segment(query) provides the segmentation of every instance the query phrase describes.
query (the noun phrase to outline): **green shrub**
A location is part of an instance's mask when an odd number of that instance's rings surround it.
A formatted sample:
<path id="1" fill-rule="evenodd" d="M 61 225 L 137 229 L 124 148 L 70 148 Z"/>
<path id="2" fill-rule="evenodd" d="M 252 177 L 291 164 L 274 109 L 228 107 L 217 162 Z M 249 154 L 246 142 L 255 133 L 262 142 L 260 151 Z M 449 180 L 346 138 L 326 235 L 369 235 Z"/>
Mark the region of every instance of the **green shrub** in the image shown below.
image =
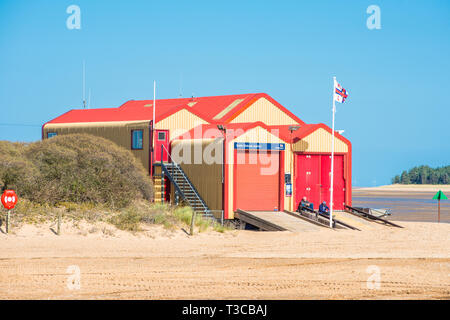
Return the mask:
<path id="1" fill-rule="evenodd" d="M 230 228 L 227 228 L 219 223 L 215 222 L 217 223 L 214 223 L 213 228 L 216 232 L 223 233 Z"/>
<path id="2" fill-rule="evenodd" d="M 191 207 L 190 207 L 184 206 L 186 207 L 176 207 L 173 213 L 174 217 L 181 222 L 189 226 L 191 224 L 192 218 L 192 214 L 193 212 Z"/>
<path id="3" fill-rule="evenodd" d="M 206 231 L 211 226 L 215 231 L 223 233 L 227 229 L 220 224 L 204 218 L 200 215 L 196 215 L 195 221 L 194 225 L 198 228 L 198 232 L 202 232 Z M 173 212 L 174 217 L 179 221 L 187 226 L 191 226 L 192 216 L 193 211 L 191 207 L 186 206 L 184 207 L 176 207 Z"/>
<path id="4" fill-rule="evenodd" d="M 118 229 L 130 231 L 140 231 L 140 226 L 139 226 L 142 221 L 143 216 L 142 211 L 137 210 L 135 207 L 129 207 L 119 214 L 111 217 L 110 222 L 118 228 Z"/>
<path id="5" fill-rule="evenodd" d="M 104 138 L 83 134 L 75 134 L 71 135 L 63 135 L 29 144 L 12 143 L 0 140 L 0 184 L 3 189 L 10 188 L 15 189 L 19 196 L 30 200 L 36 203 L 55 205 L 62 202 L 103 204 L 113 208 L 123 208 L 128 206 L 136 199 L 142 199 L 151 200 L 153 196 L 151 182 L 141 163 L 127 150 Z"/>
<path id="6" fill-rule="evenodd" d="M 192 219 L 192 208 L 188 207 L 172 207 L 165 204 L 161 204 L 157 203 L 153 204 L 149 204 L 141 201 L 136 201 L 133 204 L 119 212 L 109 218 L 109 222 L 117 227 L 118 229 L 130 231 L 140 231 L 140 224 L 142 223 L 163 225 L 167 229 L 174 229 L 181 226 L 186 228 L 190 227 Z M 227 228 L 222 226 L 218 223 L 205 219 L 200 215 L 197 215 L 195 221 L 196 232 L 203 232 L 211 228 L 216 231 L 223 233 Z"/>
<path id="7" fill-rule="evenodd" d="M 55 217 L 55 209 L 45 204 L 34 203 L 26 199 L 21 199 L 14 208 L 11 213 L 11 219 L 15 222 L 20 224 L 21 223 L 33 224 L 36 223 L 42 223 Z M 1 212 L 5 212 L 7 211 L 2 209 Z"/>
<path id="8" fill-rule="evenodd" d="M 178 222 L 172 214 L 171 209 L 168 205 L 156 204 L 151 204 L 141 201 L 135 201 L 131 205 L 117 213 L 116 213 L 109 218 L 109 222 L 117 227 L 118 229 L 130 231 L 141 231 L 140 224 L 142 223 L 163 225 L 166 229 L 173 229 Z"/>

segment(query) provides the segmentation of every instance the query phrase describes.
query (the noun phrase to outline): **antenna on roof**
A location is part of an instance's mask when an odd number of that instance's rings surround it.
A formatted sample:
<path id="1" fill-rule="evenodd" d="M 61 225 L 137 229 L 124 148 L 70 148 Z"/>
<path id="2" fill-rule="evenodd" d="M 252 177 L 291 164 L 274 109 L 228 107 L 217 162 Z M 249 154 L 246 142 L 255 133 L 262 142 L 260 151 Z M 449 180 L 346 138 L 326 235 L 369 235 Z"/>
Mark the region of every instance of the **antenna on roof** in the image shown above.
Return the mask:
<path id="1" fill-rule="evenodd" d="M 83 89 L 83 108 L 86 108 L 86 104 L 85 91 L 85 60 L 83 60 L 83 77 L 82 81 L 83 85 L 82 83 Z"/>

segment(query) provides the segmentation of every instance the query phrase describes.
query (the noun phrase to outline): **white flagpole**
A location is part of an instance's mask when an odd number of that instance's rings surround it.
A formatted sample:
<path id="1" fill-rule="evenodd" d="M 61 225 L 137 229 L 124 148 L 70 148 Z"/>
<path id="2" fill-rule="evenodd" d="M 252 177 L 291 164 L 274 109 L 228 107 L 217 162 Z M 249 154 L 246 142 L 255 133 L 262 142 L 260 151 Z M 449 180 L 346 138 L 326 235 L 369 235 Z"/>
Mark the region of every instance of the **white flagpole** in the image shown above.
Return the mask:
<path id="1" fill-rule="evenodd" d="M 156 115 L 156 111 L 155 113 L 156 107 L 156 82 L 154 79 L 154 88 L 153 107 L 153 116 L 152 141 L 152 151 L 153 149 L 152 156 L 152 165 L 154 165 L 156 158 L 156 154 L 157 150 L 155 149 L 155 145 L 156 137 L 155 139 Z"/>
<path id="2" fill-rule="evenodd" d="M 330 214 L 329 212 L 330 217 L 329 218 L 330 228 L 332 228 L 333 203 L 333 195 L 334 173 L 334 144 L 335 128 L 334 130 L 335 122 L 335 110 L 336 112 L 335 103 L 336 77 L 333 77 L 333 99 L 332 120 L 332 131 L 331 152 L 331 177 L 330 198 Z"/>
<path id="3" fill-rule="evenodd" d="M 156 123 L 155 118 L 156 102 L 156 81 L 154 81 L 154 90 L 153 107 L 153 131 L 155 128 Z"/>

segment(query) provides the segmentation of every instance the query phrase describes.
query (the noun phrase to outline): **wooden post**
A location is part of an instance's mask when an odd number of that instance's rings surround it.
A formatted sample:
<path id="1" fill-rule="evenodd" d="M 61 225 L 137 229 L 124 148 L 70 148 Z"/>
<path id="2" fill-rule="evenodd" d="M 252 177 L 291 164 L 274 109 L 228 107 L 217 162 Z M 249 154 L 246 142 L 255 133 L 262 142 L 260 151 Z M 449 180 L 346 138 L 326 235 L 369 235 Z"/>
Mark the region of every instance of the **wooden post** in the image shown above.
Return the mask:
<path id="1" fill-rule="evenodd" d="M 438 223 L 440 223 L 440 199 L 438 199 Z"/>
<path id="2" fill-rule="evenodd" d="M 7 210 L 6 225 L 6 231 L 7 235 L 9 233 L 10 225 L 10 210 Z"/>
<path id="3" fill-rule="evenodd" d="M 196 214 L 194 210 L 192 216 L 191 221 L 190 234 L 191 236 L 194 235 L 194 231 L 195 221 Z"/>
<path id="4" fill-rule="evenodd" d="M 448 199 L 446 195 L 440 190 L 434 195 L 433 200 L 438 200 L 438 223 L 440 223 L 440 200 L 442 199 L 446 200 Z"/>
<path id="5" fill-rule="evenodd" d="M 61 214 L 62 216 L 61 212 L 58 213 L 57 224 L 57 235 L 60 235 L 61 233 Z"/>

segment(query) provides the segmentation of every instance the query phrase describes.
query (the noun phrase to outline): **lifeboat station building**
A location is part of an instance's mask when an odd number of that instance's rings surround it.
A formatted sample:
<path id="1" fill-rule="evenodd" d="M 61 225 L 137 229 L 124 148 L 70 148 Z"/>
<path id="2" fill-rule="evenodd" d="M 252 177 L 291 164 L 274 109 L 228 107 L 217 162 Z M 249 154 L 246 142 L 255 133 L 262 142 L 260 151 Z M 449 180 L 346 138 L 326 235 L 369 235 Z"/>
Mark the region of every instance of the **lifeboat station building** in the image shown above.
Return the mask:
<path id="1" fill-rule="evenodd" d="M 331 152 L 332 130 L 323 123 L 307 124 L 266 93 L 156 100 L 154 112 L 153 100 L 131 100 L 118 107 L 112 108 L 71 110 L 42 125 L 42 140 L 63 134 L 84 133 L 104 137 L 129 150 L 142 164 L 154 181 L 155 191 L 155 201 L 183 202 L 193 207 L 196 211 L 227 219 L 234 219 L 237 210 L 263 211 L 295 211 L 303 196 L 317 208 L 322 201 L 330 202 Z M 334 152 L 334 190 L 333 201 L 335 210 L 343 210 L 345 205 L 351 206 L 351 142 L 335 131 Z"/>

